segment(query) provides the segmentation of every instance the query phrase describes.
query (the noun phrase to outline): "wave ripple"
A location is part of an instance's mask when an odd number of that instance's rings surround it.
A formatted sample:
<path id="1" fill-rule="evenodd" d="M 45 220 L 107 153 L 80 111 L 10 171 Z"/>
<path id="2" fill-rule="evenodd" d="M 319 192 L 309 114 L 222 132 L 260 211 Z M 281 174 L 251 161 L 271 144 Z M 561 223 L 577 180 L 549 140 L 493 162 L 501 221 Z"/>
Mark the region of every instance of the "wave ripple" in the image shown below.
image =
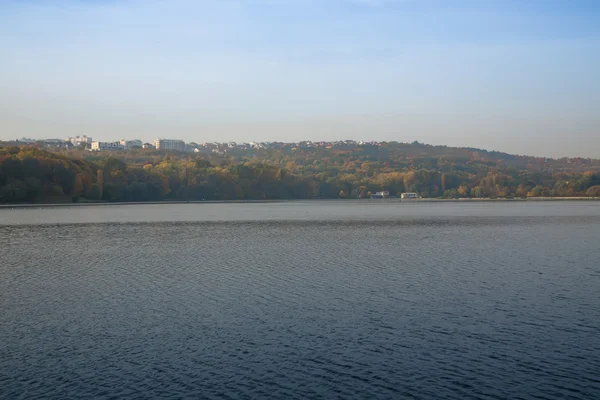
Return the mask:
<path id="1" fill-rule="evenodd" d="M 3 398 L 280 398 L 424 398 L 451 399 L 559 398 L 582 399 L 600 398 L 600 280 L 599 225 L 571 218 L 569 224 L 556 218 L 541 222 L 481 218 L 450 222 L 314 221 L 65 224 L 0 226 L 0 393 Z"/>

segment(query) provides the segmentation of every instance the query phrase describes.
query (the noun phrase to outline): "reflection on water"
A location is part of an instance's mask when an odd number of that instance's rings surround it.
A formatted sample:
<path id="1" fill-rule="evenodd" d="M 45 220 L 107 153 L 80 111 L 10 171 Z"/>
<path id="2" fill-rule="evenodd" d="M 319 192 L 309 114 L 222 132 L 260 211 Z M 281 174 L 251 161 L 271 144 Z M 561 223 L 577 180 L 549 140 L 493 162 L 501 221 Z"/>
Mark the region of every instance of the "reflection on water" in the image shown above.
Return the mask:
<path id="1" fill-rule="evenodd" d="M 594 204 L 557 203 L 530 208 L 526 205 L 448 205 L 399 207 L 368 203 L 313 202 L 240 205 L 202 205 L 85 207 L 93 216 L 81 213 L 84 207 L 34 210 L 0 210 L 0 345 L 0 397 L 182 398 L 408 398 L 598 398 L 600 362 L 600 249 L 600 213 Z"/>

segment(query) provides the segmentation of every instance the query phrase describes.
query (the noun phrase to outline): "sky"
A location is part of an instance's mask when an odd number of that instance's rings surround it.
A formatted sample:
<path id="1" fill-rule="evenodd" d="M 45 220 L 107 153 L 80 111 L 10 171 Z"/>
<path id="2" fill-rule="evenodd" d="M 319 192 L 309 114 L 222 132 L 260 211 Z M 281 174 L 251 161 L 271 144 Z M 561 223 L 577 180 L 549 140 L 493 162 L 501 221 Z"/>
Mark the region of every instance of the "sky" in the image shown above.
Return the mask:
<path id="1" fill-rule="evenodd" d="M 173 138 L 199 142 L 226 141 L 379 140 L 476 147 L 519 154 L 554 157 L 573 156 L 600 158 L 600 1 L 587 0 L 0 0 L 0 139 L 33 138 L 57 138 L 85 134 L 99 140 Z"/>

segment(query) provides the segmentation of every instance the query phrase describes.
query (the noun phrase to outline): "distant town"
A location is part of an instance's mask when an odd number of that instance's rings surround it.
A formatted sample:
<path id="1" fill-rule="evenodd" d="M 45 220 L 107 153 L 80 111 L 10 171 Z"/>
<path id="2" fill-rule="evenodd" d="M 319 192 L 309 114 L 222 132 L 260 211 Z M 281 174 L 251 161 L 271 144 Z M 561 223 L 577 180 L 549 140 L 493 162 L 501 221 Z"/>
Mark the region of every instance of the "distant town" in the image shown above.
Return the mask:
<path id="1" fill-rule="evenodd" d="M 255 149 L 287 149 L 291 150 L 303 148 L 322 148 L 329 149 L 337 147 L 368 145 L 380 146 L 383 142 L 346 140 L 340 141 L 306 141 L 283 143 L 285 142 L 245 142 L 241 143 L 233 142 L 206 142 L 202 143 L 190 142 L 186 143 L 185 140 L 158 138 L 149 143 L 138 139 L 122 139 L 118 141 L 96 141 L 90 136 L 83 135 L 70 137 L 63 139 L 40 139 L 24 138 L 3 142 L 7 145 L 24 146 L 31 145 L 51 149 L 82 149 L 90 151 L 113 151 L 137 149 L 150 149 L 196 153 L 209 151 L 213 153 L 223 155 L 230 149 L 244 150 Z"/>

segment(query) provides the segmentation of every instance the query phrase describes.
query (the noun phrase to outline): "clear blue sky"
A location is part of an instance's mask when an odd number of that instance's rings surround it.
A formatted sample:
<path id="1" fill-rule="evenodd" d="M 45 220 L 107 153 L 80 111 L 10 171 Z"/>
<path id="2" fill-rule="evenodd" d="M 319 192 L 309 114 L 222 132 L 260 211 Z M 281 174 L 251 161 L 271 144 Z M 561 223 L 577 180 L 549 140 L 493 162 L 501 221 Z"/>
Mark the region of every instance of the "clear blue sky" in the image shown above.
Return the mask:
<path id="1" fill-rule="evenodd" d="M 418 141 L 436 144 L 471 146 L 532 155 L 600 157 L 600 1 L 556 0 L 93 0 L 1 0 L 0 9 L 0 138 L 9 139 L 24 136 L 39 138 L 86 134 L 100 140 L 166 137 L 195 141 L 280 141 L 344 139 Z"/>

